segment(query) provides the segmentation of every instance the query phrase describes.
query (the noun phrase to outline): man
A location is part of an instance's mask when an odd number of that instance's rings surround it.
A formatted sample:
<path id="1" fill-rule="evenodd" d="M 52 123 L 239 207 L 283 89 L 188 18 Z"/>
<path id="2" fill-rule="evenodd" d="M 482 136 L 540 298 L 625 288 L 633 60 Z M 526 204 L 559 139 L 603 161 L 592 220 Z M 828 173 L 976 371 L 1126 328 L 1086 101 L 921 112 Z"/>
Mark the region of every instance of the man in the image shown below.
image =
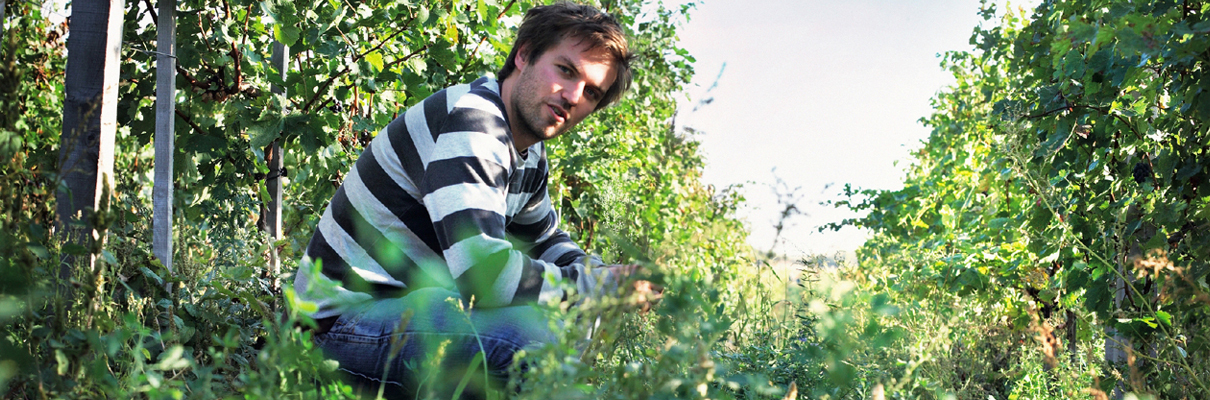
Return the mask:
<path id="1" fill-rule="evenodd" d="M 488 371 L 495 380 L 504 380 L 515 352 L 526 346 L 557 340 L 540 310 L 530 305 L 568 300 L 560 280 L 574 284 L 576 292 L 595 297 L 618 287 L 618 280 L 633 272 L 636 266 L 604 266 L 598 257 L 588 257 L 557 225 L 558 217 L 547 195 L 548 165 L 543 141 L 559 136 L 594 112 L 617 100 L 630 84 L 630 51 L 617 20 L 591 7 L 561 3 L 531 9 L 524 18 L 514 46 L 497 80 L 488 77 L 440 91 L 414 106 L 382 130 L 367 147 L 324 212 L 293 283 L 299 298 L 317 304 L 315 341 L 355 381 L 376 389 L 384 381 L 388 392 L 414 395 L 418 389 L 452 392 L 476 354 L 482 351 Z M 437 377 L 416 377 L 415 369 L 439 348 L 444 357 Z"/>

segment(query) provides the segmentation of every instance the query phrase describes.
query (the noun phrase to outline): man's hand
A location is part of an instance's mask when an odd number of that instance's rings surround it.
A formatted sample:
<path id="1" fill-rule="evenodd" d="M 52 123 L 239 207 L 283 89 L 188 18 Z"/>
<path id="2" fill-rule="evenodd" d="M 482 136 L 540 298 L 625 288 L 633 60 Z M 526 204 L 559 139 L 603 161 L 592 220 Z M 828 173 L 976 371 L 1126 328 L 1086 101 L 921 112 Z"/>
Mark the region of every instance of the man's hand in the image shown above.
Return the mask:
<path id="1" fill-rule="evenodd" d="M 624 288 L 623 295 L 629 305 L 637 307 L 641 313 L 645 313 L 651 309 L 662 297 L 663 287 L 659 285 L 646 280 L 637 280 L 633 279 L 634 275 L 642 271 L 641 265 L 611 265 L 606 267 L 616 279 L 620 288 Z"/>

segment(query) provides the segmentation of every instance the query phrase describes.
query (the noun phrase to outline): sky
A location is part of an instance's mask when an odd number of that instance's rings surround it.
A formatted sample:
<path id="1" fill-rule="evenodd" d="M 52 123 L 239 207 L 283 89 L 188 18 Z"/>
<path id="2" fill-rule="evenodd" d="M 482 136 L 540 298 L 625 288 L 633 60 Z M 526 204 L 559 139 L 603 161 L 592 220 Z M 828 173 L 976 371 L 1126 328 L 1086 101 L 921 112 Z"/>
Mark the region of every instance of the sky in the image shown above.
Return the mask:
<path id="1" fill-rule="evenodd" d="M 931 113 L 930 98 L 955 80 L 940 67 L 939 53 L 972 50 L 969 42 L 973 29 L 981 23 L 979 0 L 703 0 L 692 12 L 680 35 L 681 44 L 695 59 L 696 76 L 678 116 L 678 124 L 695 129 L 707 164 L 703 180 L 719 189 L 740 183 L 747 202 L 739 214 L 751 229 L 750 244 L 761 250 L 772 250 L 792 257 L 853 251 L 865 241 L 867 233 L 850 227 L 837 232 L 818 232 L 817 227 L 856 215 L 824 205 L 820 201 L 839 200 L 840 189 L 847 183 L 863 189 L 901 189 L 904 167 L 910 164 L 909 152 L 920 147 L 931 131 L 917 120 Z M 802 213 L 789 219 L 780 239 L 775 241 L 775 226 L 786 202 L 778 203 L 779 194 L 792 199 Z M 692 109 L 708 97 L 712 103 Z"/>

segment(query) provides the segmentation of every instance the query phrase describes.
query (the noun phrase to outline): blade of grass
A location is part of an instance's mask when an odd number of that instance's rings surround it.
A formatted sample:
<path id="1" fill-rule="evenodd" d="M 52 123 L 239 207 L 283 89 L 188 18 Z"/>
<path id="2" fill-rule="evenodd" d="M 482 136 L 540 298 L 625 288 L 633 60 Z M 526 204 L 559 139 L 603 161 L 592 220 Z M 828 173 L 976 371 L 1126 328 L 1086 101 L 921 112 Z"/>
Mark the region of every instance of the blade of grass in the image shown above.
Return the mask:
<path id="1" fill-rule="evenodd" d="M 456 400 L 460 398 L 462 394 L 476 370 L 478 365 L 482 364 L 485 372 L 487 371 L 487 366 L 483 351 L 476 353 L 469 366 L 452 396 L 452 400 Z M 486 380 L 483 384 L 487 385 Z"/>

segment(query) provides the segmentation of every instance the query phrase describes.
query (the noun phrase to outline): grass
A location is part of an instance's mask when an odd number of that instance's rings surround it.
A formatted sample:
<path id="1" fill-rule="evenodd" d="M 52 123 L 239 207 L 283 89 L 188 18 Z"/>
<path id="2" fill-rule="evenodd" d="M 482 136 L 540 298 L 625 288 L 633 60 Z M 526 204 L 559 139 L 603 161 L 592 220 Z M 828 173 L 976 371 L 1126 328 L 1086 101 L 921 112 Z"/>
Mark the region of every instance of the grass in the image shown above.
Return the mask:
<path id="1" fill-rule="evenodd" d="M 1082 334 L 1072 354 L 1059 326 L 1067 321 L 1063 311 L 1044 318 L 1037 310 L 1020 308 L 1032 303 L 1009 289 L 961 296 L 927 282 L 907 280 L 885 263 L 846 261 L 833 268 L 816 259 L 768 261 L 746 256 L 730 264 L 697 264 L 681 270 L 664 269 L 665 300 L 649 314 L 626 313 L 618 301 L 553 312 L 552 319 L 568 326 L 560 343 L 525 354 L 531 368 L 511 383 L 515 398 L 650 398 L 779 399 L 794 385 L 802 399 L 1043 399 L 1096 398 L 1132 376 L 1103 362 L 1104 335 L 1093 328 L 1096 316 L 1074 310 Z M 6 322 L 4 363 L 0 363 L 0 384 L 6 398 L 352 398 L 353 390 L 333 377 L 334 363 L 323 359 L 301 326 L 308 322 L 285 311 L 285 298 L 271 291 L 260 255 L 268 244 L 244 237 L 211 239 L 245 243 L 241 246 L 187 245 L 178 270 L 171 273 L 148 261 L 136 236 L 110 241 L 97 276 L 108 285 L 79 282 L 81 297 L 52 296 L 59 282 L 44 276 L 27 294 L 5 296 L 26 311 Z M 604 313 L 594 339 L 588 344 L 583 315 Z M 53 265 L 50 257 L 23 267 L 35 275 Z M 227 256 L 228 265 L 214 266 L 212 260 Z M 44 309 L 63 310 L 51 316 L 37 312 Z"/>

